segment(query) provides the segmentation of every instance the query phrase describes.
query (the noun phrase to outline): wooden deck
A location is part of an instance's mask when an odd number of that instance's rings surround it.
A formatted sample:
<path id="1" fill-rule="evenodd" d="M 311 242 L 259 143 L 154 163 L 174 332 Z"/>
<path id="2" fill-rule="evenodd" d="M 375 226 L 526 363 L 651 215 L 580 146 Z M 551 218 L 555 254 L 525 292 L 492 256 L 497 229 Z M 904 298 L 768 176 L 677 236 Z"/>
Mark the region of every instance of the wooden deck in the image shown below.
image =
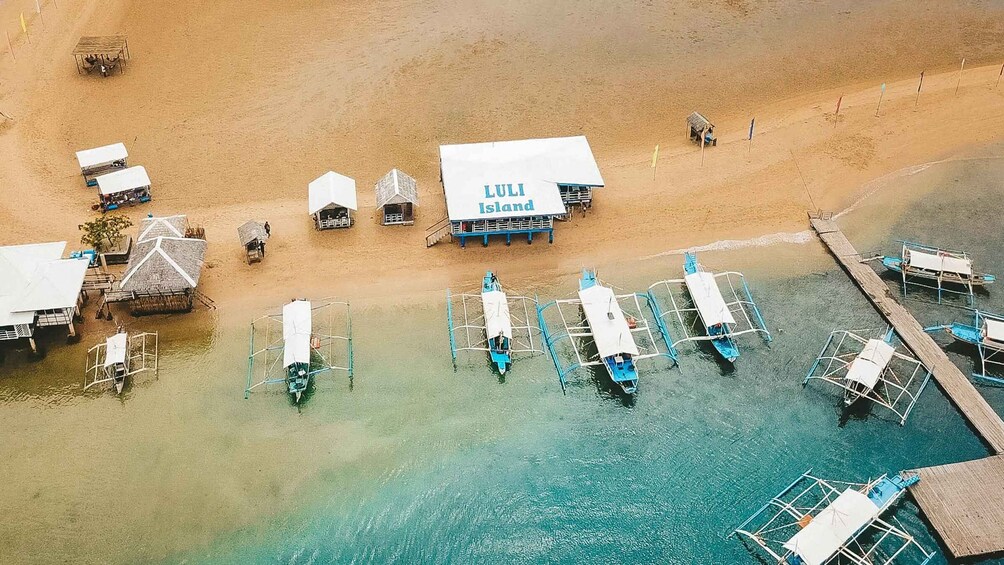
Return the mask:
<path id="1" fill-rule="evenodd" d="M 977 460 L 919 469 L 921 480 L 909 489 L 925 515 L 937 531 L 948 548 L 957 559 L 1004 551 L 1004 456 L 998 455 Z"/>
<path id="2" fill-rule="evenodd" d="M 979 460 L 919 469 L 921 480 L 910 489 L 922 511 L 956 558 L 1004 552 L 1004 454 L 1004 422 L 963 373 L 951 362 L 943 351 L 923 329 L 921 325 L 891 293 L 888 286 L 862 258 L 832 220 L 813 217 L 810 224 L 841 265 L 882 315 L 894 328 L 905 344 L 931 372 L 935 380 L 977 433 L 996 455 Z"/>

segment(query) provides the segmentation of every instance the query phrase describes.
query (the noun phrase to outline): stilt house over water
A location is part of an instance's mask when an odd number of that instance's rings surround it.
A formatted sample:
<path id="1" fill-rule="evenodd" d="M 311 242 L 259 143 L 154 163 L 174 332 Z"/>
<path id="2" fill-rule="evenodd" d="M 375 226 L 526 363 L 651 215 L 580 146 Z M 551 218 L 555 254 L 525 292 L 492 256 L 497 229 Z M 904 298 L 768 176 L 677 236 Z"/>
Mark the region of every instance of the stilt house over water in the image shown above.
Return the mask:
<path id="1" fill-rule="evenodd" d="M 434 244 L 447 234 L 459 239 L 462 248 L 469 237 L 477 238 L 486 246 L 491 235 L 503 235 L 509 245 L 513 235 L 525 234 L 530 244 L 534 233 L 547 233 L 549 242 L 553 242 L 553 221 L 567 216 L 573 205 L 591 206 L 593 188 L 603 187 L 603 180 L 586 138 L 572 137 L 450 145 L 440 146 L 442 179 L 449 217 L 432 227 L 427 237 L 427 245 Z"/>
<path id="2" fill-rule="evenodd" d="M 89 263 L 89 258 L 62 259 L 67 242 L 45 243 L 0 247 L 0 341 L 5 341 L 27 338 L 33 350 L 37 350 L 34 335 L 38 327 L 67 325 L 70 336 L 76 336 L 73 322 L 74 316 L 79 315 L 83 282 Z"/>
<path id="3" fill-rule="evenodd" d="M 330 171 L 308 184 L 308 210 L 314 220 L 316 229 L 320 230 L 351 227 L 354 221 L 353 214 L 357 209 L 356 183 L 353 179 Z"/>
<path id="4" fill-rule="evenodd" d="M 186 215 L 177 215 L 166 217 L 148 217 L 143 220 L 137 242 L 131 254 L 126 272 L 119 284 L 118 289 L 107 293 L 106 302 L 127 301 L 133 314 L 184 312 L 192 310 L 207 247 L 202 230 L 190 227 Z"/>
<path id="5" fill-rule="evenodd" d="M 382 225 L 414 225 L 414 208 L 418 206 L 418 193 L 415 179 L 397 169 L 393 169 L 376 183 L 375 189 L 376 193 L 376 206 L 382 210 Z"/>

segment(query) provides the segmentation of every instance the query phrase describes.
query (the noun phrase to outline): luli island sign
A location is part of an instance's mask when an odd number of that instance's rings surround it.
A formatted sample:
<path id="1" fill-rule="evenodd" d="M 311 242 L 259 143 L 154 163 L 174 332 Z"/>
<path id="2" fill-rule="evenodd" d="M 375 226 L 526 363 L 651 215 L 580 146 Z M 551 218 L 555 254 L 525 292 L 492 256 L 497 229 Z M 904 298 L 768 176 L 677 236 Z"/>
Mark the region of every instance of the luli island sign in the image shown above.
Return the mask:
<path id="1" fill-rule="evenodd" d="M 520 183 L 514 184 L 508 183 L 506 184 L 484 185 L 484 199 L 478 203 L 480 212 L 483 215 L 504 212 L 527 212 L 534 211 L 534 202 L 532 198 L 526 198 L 524 184 Z"/>

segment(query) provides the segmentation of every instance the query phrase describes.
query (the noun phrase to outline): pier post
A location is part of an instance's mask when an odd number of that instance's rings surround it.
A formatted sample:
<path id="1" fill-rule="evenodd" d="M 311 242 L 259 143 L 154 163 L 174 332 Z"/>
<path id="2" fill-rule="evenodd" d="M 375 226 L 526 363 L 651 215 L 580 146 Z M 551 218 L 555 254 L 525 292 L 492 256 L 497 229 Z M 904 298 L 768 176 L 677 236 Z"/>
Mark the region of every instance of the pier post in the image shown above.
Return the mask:
<path id="1" fill-rule="evenodd" d="M 34 354 L 38 353 L 37 345 L 33 337 L 29 337 L 28 339 L 31 349 Z"/>

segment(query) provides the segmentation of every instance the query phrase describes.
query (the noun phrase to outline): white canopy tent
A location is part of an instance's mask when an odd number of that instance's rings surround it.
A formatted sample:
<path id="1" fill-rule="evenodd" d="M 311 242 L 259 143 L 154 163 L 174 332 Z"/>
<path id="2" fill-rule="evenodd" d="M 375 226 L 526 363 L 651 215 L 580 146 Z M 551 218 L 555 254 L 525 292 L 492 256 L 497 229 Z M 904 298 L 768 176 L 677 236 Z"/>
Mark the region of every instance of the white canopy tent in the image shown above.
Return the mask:
<path id="1" fill-rule="evenodd" d="M 76 157 L 82 172 L 86 173 L 91 170 L 109 166 L 119 161 L 123 162 L 128 158 L 128 153 L 123 143 L 116 143 L 92 149 L 83 150 L 76 152 Z"/>
<path id="2" fill-rule="evenodd" d="M 310 214 L 314 214 L 331 205 L 342 207 L 355 211 L 357 206 L 356 184 L 354 179 L 329 171 L 308 184 L 308 209 Z"/>
<path id="3" fill-rule="evenodd" d="M 609 288 L 597 284 L 586 289 L 578 291 L 578 295 L 601 359 L 620 354 L 639 355 L 639 351 L 621 308 L 613 291 Z"/>
<path id="4" fill-rule="evenodd" d="M 105 196 L 138 189 L 150 187 L 151 183 L 144 166 L 135 166 L 96 177 L 100 195 Z"/>
<path id="5" fill-rule="evenodd" d="M 486 335 L 489 339 L 493 339 L 501 335 L 512 340 L 513 335 L 512 328 L 512 324 L 507 297 L 505 293 L 501 291 L 496 290 L 481 293 L 485 321 Z"/>
<path id="6" fill-rule="evenodd" d="M 895 348 L 881 339 L 869 339 L 860 354 L 851 362 L 846 375 L 846 380 L 856 382 L 866 387 L 870 390 L 877 384 L 883 372 L 892 360 Z"/>
<path id="7" fill-rule="evenodd" d="M 684 281 L 704 324 L 708 327 L 724 324 L 729 325 L 737 323 L 723 297 L 713 274 L 705 271 L 699 271 L 685 275 Z"/>
<path id="8" fill-rule="evenodd" d="M 285 305 L 282 310 L 283 337 L 284 343 L 283 352 L 284 358 L 283 367 L 287 368 L 298 363 L 309 364 L 311 351 L 310 340 L 312 332 L 312 317 L 311 302 L 303 300 L 295 300 Z"/>
<path id="9" fill-rule="evenodd" d="M 845 545 L 857 532 L 877 518 L 880 510 L 866 495 L 849 487 L 809 522 L 805 527 L 784 543 L 784 548 L 792 552 L 803 560 L 806 565 L 821 565 L 825 563 Z"/>
<path id="10" fill-rule="evenodd" d="M 972 275 L 972 263 L 970 259 L 942 254 L 925 253 L 911 248 L 908 253 L 908 264 L 912 267 L 923 269 L 936 272 L 947 272 L 970 276 Z"/>
<path id="11" fill-rule="evenodd" d="M 103 366 L 106 368 L 111 367 L 117 364 L 125 364 L 128 354 L 128 338 L 127 334 L 123 332 L 107 338 L 106 345 L 105 357 Z"/>

